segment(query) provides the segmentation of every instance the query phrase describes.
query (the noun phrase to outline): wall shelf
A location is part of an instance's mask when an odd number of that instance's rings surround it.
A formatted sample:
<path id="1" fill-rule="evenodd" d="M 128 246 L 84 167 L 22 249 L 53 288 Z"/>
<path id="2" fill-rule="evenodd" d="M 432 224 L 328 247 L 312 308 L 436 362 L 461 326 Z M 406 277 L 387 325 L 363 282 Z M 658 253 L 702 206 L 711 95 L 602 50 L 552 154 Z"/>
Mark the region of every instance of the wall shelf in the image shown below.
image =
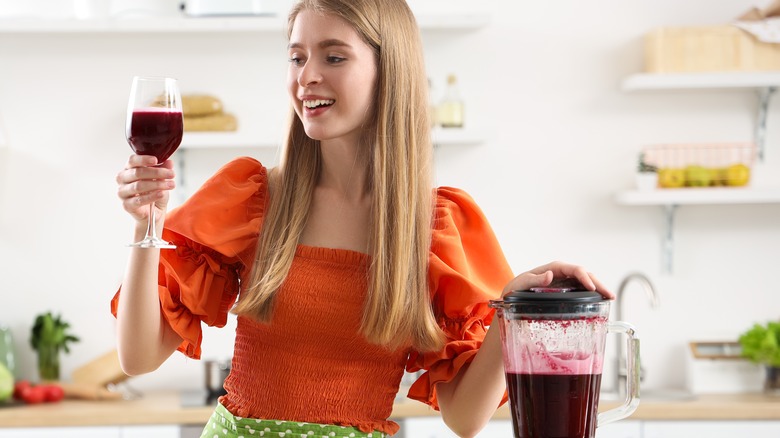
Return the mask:
<path id="1" fill-rule="evenodd" d="M 282 136 L 276 139 L 258 133 L 250 132 L 237 131 L 233 132 L 185 132 L 180 149 L 232 148 L 276 148 L 282 144 Z M 471 129 L 447 128 L 435 128 L 432 133 L 434 146 L 444 146 L 477 145 L 483 143 L 484 139 L 480 131 Z"/>
<path id="2" fill-rule="evenodd" d="M 757 156 L 759 161 L 763 161 L 765 153 L 766 135 L 766 121 L 770 98 L 780 86 L 780 71 L 758 71 L 756 72 L 714 72 L 692 73 L 645 73 L 632 75 L 623 80 L 621 87 L 623 91 L 702 90 L 733 89 L 740 90 L 751 90 L 756 93 L 758 99 L 756 124 L 754 128 L 754 139 L 757 149 Z"/>
<path id="3" fill-rule="evenodd" d="M 0 18 L 0 34 L 44 34 L 48 33 L 67 34 L 102 33 L 274 33 L 283 34 L 286 23 L 284 17 L 274 16 L 242 17 L 195 17 L 174 16 L 170 17 L 144 18 L 89 19 L 85 20 L 71 19 L 13 18 Z M 486 26 L 489 22 L 489 14 L 422 14 L 417 17 L 421 30 L 473 30 Z"/>
<path id="4" fill-rule="evenodd" d="M 740 188 L 716 188 L 688 188 L 648 190 L 644 191 L 634 190 L 619 192 L 616 196 L 616 202 L 621 205 L 634 206 L 694 205 L 754 204 L 771 203 L 780 203 L 780 188 L 766 189 Z"/>
<path id="5" fill-rule="evenodd" d="M 434 146 L 461 146 L 478 145 L 484 143 L 484 136 L 482 132 L 476 129 L 464 128 L 442 128 L 438 127 L 432 130 L 432 141 Z"/>
<path id="6" fill-rule="evenodd" d="M 754 127 L 754 140 L 757 150 L 757 158 L 760 163 L 764 160 L 766 140 L 766 121 L 770 98 L 780 86 L 780 71 L 758 71 L 752 72 L 643 73 L 630 75 L 621 82 L 621 89 L 626 92 L 647 91 L 723 90 L 746 90 L 755 92 L 758 100 L 756 123 Z M 664 210 L 666 229 L 663 248 L 664 268 L 667 273 L 672 273 L 673 233 L 674 215 L 679 205 L 695 205 L 710 204 L 715 205 L 780 203 L 780 188 L 768 189 L 734 188 L 681 188 L 644 191 L 625 191 L 617 194 L 616 199 L 617 204 L 632 206 L 662 206 Z"/>
<path id="7" fill-rule="evenodd" d="M 663 247 L 663 264 L 665 272 L 671 273 L 673 266 L 672 262 L 674 242 L 674 216 L 679 206 L 686 205 L 722 205 L 767 204 L 780 203 L 780 187 L 759 189 L 755 188 L 688 188 L 641 190 L 630 190 L 617 193 L 615 199 L 618 204 L 628 206 L 661 206 L 664 212 L 665 228 Z"/>
<path id="8" fill-rule="evenodd" d="M 780 71 L 768 71 L 764 72 L 718 72 L 696 73 L 645 73 L 630 75 L 621 82 L 621 90 L 626 91 L 678 90 L 695 89 L 757 89 L 780 86 Z"/>
<path id="9" fill-rule="evenodd" d="M 185 132 L 180 148 L 185 149 L 229 148 L 267 148 L 276 147 L 281 143 L 269 137 L 264 137 L 259 134 L 239 131 L 233 132 Z"/>

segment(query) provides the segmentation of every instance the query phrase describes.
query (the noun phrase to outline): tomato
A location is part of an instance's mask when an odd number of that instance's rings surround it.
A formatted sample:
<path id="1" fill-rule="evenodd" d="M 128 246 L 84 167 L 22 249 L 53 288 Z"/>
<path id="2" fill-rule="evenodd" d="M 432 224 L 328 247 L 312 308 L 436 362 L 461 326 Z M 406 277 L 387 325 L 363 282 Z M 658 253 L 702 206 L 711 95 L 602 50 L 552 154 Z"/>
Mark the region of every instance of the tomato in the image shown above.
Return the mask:
<path id="1" fill-rule="evenodd" d="M 62 387 L 56 384 L 47 384 L 39 386 L 39 387 L 43 388 L 44 398 L 44 402 L 58 402 L 64 398 L 64 391 Z"/>
<path id="2" fill-rule="evenodd" d="M 31 386 L 29 381 L 27 380 L 19 380 L 14 384 L 13 398 L 20 401 L 23 400 L 22 396 L 22 392 L 27 388 Z"/>
<path id="3" fill-rule="evenodd" d="M 21 393 L 21 397 L 24 402 L 28 404 L 33 404 L 42 403 L 45 399 L 45 388 L 41 386 L 29 386 L 23 389 Z"/>
<path id="4" fill-rule="evenodd" d="M 65 396 L 63 388 L 59 385 L 54 383 L 48 383 L 37 385 L 33 385 L 27 380 L 21 380 L 15 383 L 13 396 L 15 400 L 23 401 L 28 404 L 36 404 L 44 402 L 57 402 L 62 400 Z"/>

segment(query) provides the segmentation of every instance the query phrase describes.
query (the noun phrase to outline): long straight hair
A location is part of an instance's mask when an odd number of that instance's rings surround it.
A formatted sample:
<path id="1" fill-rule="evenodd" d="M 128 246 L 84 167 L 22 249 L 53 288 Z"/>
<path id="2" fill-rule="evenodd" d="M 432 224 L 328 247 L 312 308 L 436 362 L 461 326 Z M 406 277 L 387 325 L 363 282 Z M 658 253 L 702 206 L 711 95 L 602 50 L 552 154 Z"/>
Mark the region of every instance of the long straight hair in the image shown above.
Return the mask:
<path id="1" fill-rule="evenodd" d="M 363 136 L 369 169 L 368 188 L 372 193 L 372 215 L 370 239 L 371 262 L 368 275 L 368 289 L 361 322 L 361 334 L 371 342 L 393 348 L 411 347 L 420 351 L 438 350 L 443 346 L 444 334 L 437 324 L 432 308 L 428 282 L 428 260 L 430 247 L 432 211 L 431 152 L 428 87 L 419 32 L 414 16 L 404 0 L 301 0 L 294 6 L 288 18 L 288 38 L 297 15 L 303 10 L 332 15 L 347 21 L 374 51 L 378 68 L 374 112 L 369 115 Z M 259 239 L 254 268 L 234 312 L 252 316 L 261 321 L 269 321 L 273 312 L 274 298 L 284 281 L 292 263 L 299 239 L 305 226 L 314 188 L 319 176 L 321 161 L 320 143 L 306 136 L 301 120 L 291 111 L 284 156 L 274 180 L 274 190 Z"/>

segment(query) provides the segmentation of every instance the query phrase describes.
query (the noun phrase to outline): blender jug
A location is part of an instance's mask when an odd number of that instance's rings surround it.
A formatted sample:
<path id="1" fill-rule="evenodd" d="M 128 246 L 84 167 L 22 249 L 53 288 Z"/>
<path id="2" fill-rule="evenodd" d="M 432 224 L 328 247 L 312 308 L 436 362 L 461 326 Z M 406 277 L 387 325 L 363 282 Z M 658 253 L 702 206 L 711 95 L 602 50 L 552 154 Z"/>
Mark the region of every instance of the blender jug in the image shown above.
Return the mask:
<path id="1" fill-rule="evenodd" d="M 500 333 L 515 438 L 589 438 L 595 436 L 596 427 L 624 418 L 633 413 L 639 403 L 639 341 L 632 326 L 622 322 L 608 322 L 610 302 L 596 292 L 580 291 L 569 288 L 535 288 L 528 291 L 516 291 L 508 294 L 501 300 L 492 300 L 489 305 L 497 310 Z M 627 334 L 627 396 L 621 406 L 599 414 L 598 407 L 606 335 L 609 331 Z"/>

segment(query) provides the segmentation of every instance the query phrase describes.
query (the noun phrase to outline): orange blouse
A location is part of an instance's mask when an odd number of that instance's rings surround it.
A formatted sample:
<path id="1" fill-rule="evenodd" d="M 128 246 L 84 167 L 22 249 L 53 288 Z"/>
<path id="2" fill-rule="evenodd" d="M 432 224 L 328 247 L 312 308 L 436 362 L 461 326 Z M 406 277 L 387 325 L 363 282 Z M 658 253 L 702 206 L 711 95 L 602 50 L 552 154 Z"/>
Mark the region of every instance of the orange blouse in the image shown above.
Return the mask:
<path id="1" fill-rule="evenodd" d="M 367 342 L 359 333 L 370 255 L 353 251 L 299 245 L 289 273 L 276 299 L 272 321 L 267 325 L 245 317 L 238 317 L 232 369 L 224 385 L 228 393 L 219 400 L 234 415 L 241 417 L 349 425 L 365 431 L 377 430 L 394 435 L 399 426 L 388 419 L 404 371 L 426 371 L 409 389 L 408 397 L 438 408 L 434 384 L 451 380 L 477 353 L 494 313 L 487 305 L 514 276 L 483 213 L 465 192 L 451 188 L 437 188 L 429 272 L 430 293 L 437 320 L 449 339 L 441 352 L 394 351 Z M 177 244 L 177 250 L 162 250 L 159 272 L 159 293 L 163 315 L 183 340 L 178 349 L 191 358 L 200 358 L 201 322 L 214 326 L 225 326 L 228 312 L 238 298 L 240 282 L 248 277 L 268 198 L 267 169 L 254 159 L 243 156 L 225 165 L 180 207 L 169 212 L 162 237 Z M 116 316 L 119 291 L 111 302 L 111 311 Z"/>

